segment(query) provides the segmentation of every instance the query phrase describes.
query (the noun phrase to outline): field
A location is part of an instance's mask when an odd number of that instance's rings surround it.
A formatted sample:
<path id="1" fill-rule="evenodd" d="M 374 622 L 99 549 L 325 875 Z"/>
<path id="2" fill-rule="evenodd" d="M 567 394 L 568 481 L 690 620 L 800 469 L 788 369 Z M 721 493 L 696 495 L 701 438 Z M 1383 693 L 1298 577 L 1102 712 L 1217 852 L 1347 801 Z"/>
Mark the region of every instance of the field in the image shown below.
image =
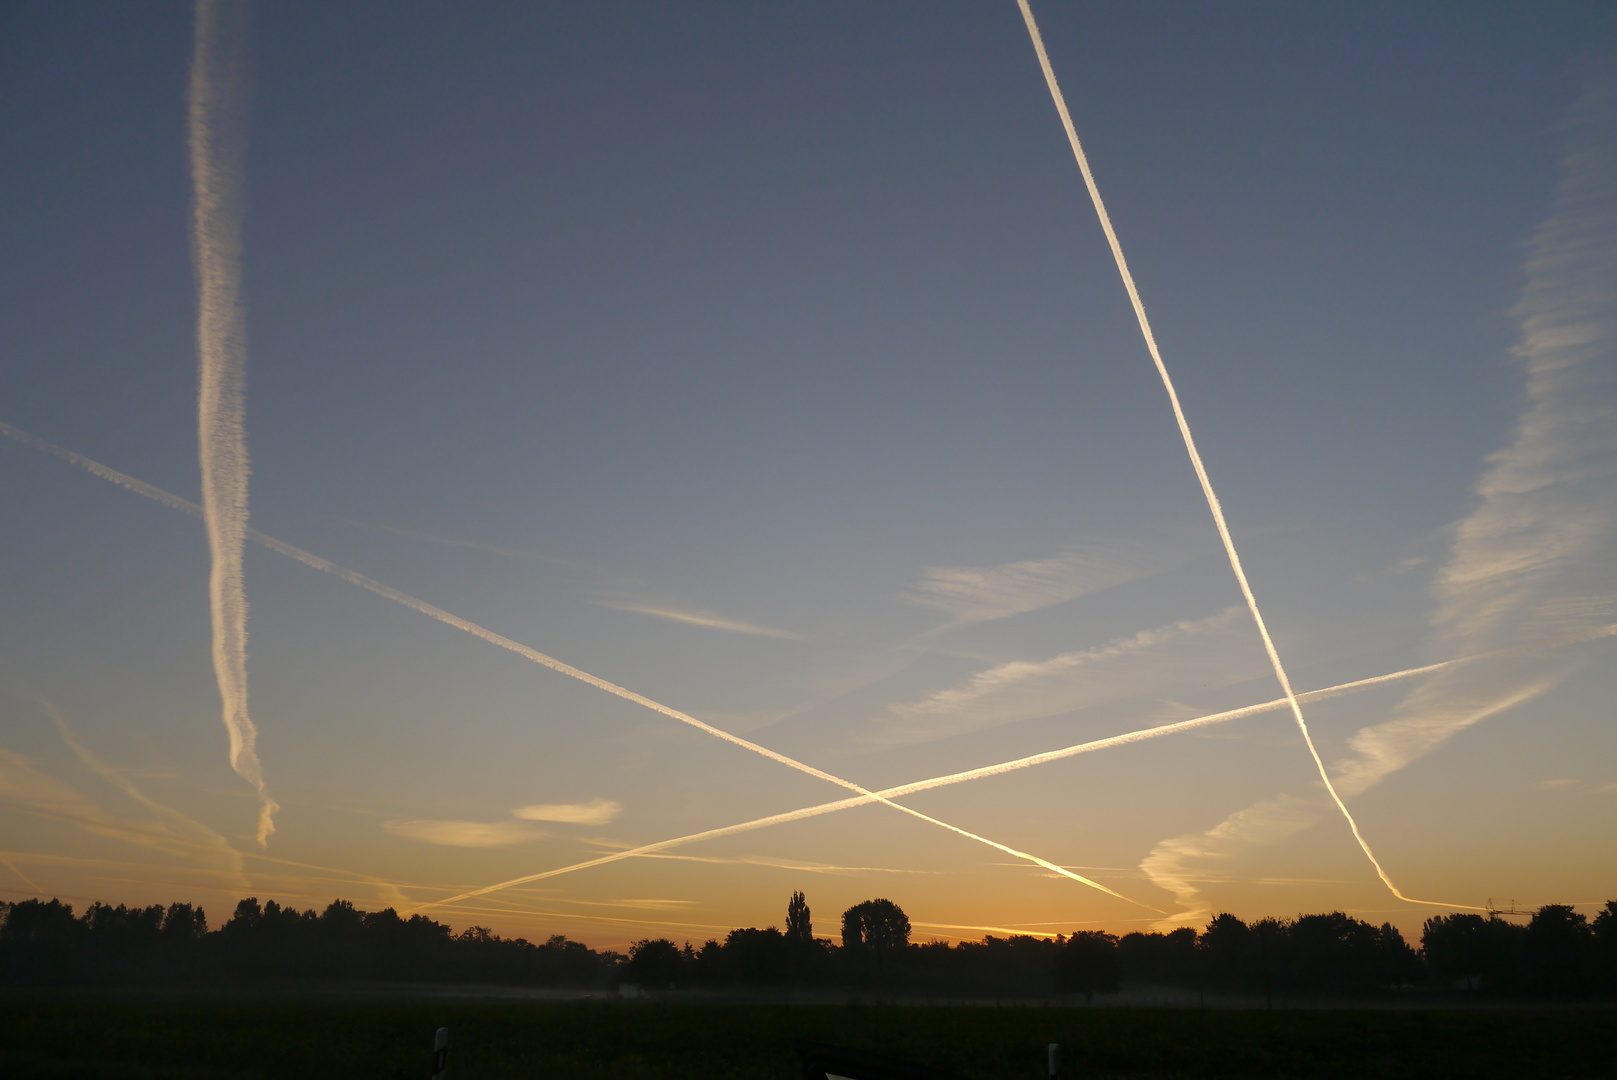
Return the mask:
<path id="1" fill-rule="evenodd" d="M 449 1026 L 454 1080 L 485 1078 L 748 1078 L 786 1080 L 800 1075 L 791 1040 L 804 1037 L 949 1068 L 975 1080 L 1044 1077 L 1046 1043 L 1064 1044 L 1064 1077 L 1595 1077 L 1617 1075 L 1617 1015 L 1611 1010 L 1226 1010 L 996 1006 L 663 1003 L 321 995 L 33 993 L 0 996 L 6 1022 L 0 1076 L 188 1078 L 261 1077 L 426 1078 L 435 1028 Z"/>

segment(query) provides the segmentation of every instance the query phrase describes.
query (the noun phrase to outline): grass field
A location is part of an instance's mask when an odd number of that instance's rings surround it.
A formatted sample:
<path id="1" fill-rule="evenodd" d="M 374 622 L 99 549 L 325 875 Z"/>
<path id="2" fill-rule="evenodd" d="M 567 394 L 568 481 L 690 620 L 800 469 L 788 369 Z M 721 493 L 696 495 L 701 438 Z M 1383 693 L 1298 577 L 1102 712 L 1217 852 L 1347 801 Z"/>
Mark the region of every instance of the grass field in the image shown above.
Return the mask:
<path id="1" fill-rule="evenodd" d="M 800 1075 L 791 1039 L 806 1038 L 869 1050 L 957 1071 L 974 1080 L 1038 1080 L 1045 1075 L 1045 1044 L 1064 1044 L 1064 1077 L 1596 1077 L 1617 1075 L 1617 1013 L 1612 1010 L 1210 1010 L 1005 1006 L 848 1005 L 574 1002 L 272 995 L 10 993 L 0 997 L 5 1022 L 0 1077 L 173 1077 L 426 1078 L 434 1029 L 449 1026 L 453 1078 L 612 1078 L 745 1078 L 793 1080 Z"/>

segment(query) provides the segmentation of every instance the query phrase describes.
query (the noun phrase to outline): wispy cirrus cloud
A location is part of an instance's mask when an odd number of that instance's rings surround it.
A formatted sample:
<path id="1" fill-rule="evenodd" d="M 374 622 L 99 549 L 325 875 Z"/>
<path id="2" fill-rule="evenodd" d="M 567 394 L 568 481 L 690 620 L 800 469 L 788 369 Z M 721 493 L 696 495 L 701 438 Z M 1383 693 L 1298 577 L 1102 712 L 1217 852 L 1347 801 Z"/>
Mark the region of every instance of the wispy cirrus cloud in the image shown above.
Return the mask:
<path id="1" fill-rule="evenodd" d="M 964 682 L 917 700 L 888 706 L 891 719 L 884 719 L 863 741 L 884 745 L 907 745 L 1063 713 L 1135 697 L 1163 698 L 1260 676 L 1266 671 L 1244 608 L 1231 607 L 1215 615 L 1156 627 L 1088 649 L 1077 650 L 1041 660 L 1018 660 L 998 664 L 977 673 Z"/>
<path id="2" fill-rule="evenodd" d="M 1199 924 L 1212 916 L 1200 889 L 1206 881 L 1227 878 L 1229 865 L 1240 854 L 1253 847 L 1272 846 L 1315 824 L 1325 811 L 1324 803 L 1282 795 L 1256 803 L 1231 815 L 1211 829 L 1158 842 L 1139 867 L 1154 884 L 1173 893 L 1180 910 L 1157 923 L 1160 928 Z"/>
<path id="3" fill-rule="evenodd" d="M 216 863 L 221 873 L 226 874 L 237 888 L 244 891 L 251 887 L 244 873 L 242 857 L 221 834 L 200 822 L 151 798 L 135 785 L 126 772 L 104 762 L 78 739 L 68 724 L 64 712 L 52 702 L 36 697 L 36 702 L 45 710 L 66 745 L 84 767 L 140 805 L 157 814 L 180 836 L 196 842 L 198 852 Z"/>
<path id="4" fill-rule="evenodd" d="M 534 804 L 513 809 L 509 820 L 491 821 L 420 819 L 389 819 L 381 823 L 382 829 L 392 835 L 440 846 L 471 848 L 487 848 L 513 846 L 545 838 L 551 834 L 526 823 L 535 822 L 593 825 L 609 824 L 621 814 L 622 805 L 612 800 L 597 798 L 586 803 Z"/>
<path id="5" fill-rule="evenodd" d="M 1523 297 L 1515 310 L 1522 333 L 1514 352 L 1525 372 L 1528 402 L 1507 445 L 1490 456 L 1476 487 L 1477 505 L 1453 530 L 1449 552 L 1434 581 L 1427 655 L 1444 658 L 1503 650 L 1488 663 L 1444 667 L 1406 696 L 1387 721 L 1362 728 L 1347 741 L 1352 754 L 1332 764 L 1333 779 L 1343 796 L 1358 795 L 1485 719 L 1510 711 L 1558 686 L 1580 663 L 1576 651 L 1510 647 L 1541 637 L 1596 640 L 1617 614 L 1617 286 L 1617 79 L 1607 75 L 1590 84 L 1566 126 L 1570 147 L 1552 209 L 1530 244 Z M 1204 914 L 1195 882 L 1242 847 L 1273 843 L 1312 824 L 1318 812 L 1309 803 L 1281 795 L 1231 815 L 1211 830 L 1162 841 L 1141 865 L 1157 884 L 1174 892 L 1189 919 Z"/>
<path id="6" fill-rule="evenodd" d="M 1447 656 L 1498 648 L 1531 636 L 1574 633 L 1609 623 L 1617 616 L 1617 281 L 1617 78 L 1607 77 L 1587 90 L 1568 127 L 1573 142 L 1551 214 L 1534 235 L 1526 268 L 1528 281 L 1516 310 L 1522 336 L 1514 351 L 1525 371 L 1528 402 L 1508 446 L 1493 454 L 1477 486 L 1478 505 L 1455 529 L 1451 551 L 1435 582 L 1429 654 Z M 1412 692 L 1387 722 L 1362 729 L 1349 742 L 1357 756 L 1339 763 L 1345 790 L 1359 793 L 1480 720 L 1544 693 L 1562 681 L 1577 662 L 1528 655 L 1442 674 Z"/>
<path id="7" fill-rule="evenodd" d="M 201 853 L 214 854 L 212 847 L 180 834 L 162 821 L 125 820 L 110 813 L 70 785 L 40 770 L 24 757 L 11 751 L 0 749 L 0 804 L 39 818 L 70 824 L 96 835 L 129 843 L 176 857 L 189 858 Z"/>
<path id="8" fill-rule="evenodd" d="M 948 615 L 951 627 L 996 620 L 1070 601 L 1086 594 L 1135 580 L 1161 568 L 1166 561 L 1163 553 L 1137 544 L 1105 543 L 1075 547 L 1052 557 L 1004 563 L 985 567 L 950 566 L 927 568 L 904 596 L 909 602 Z"/>

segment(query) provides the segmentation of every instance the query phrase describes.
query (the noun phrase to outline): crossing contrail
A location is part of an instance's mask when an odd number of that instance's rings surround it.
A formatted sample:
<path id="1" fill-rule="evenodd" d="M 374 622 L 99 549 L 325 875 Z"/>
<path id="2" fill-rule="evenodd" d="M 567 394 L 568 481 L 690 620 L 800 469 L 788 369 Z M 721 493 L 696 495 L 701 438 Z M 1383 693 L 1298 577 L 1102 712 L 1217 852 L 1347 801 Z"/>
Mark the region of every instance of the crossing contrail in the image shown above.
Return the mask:
<path id="1" fill-rule="evenodd" d="M 648 844 L 558 868 L 527 875 L 418 905 L 416 912 L 635 857 L 653 855 L 678 847 L 812 818 L 899 797 L 1007 773 L 1084 754 L 1145 741 L 1288 708 L 1290 703 L 1285 697 L 1172 723 L 1149 727 L 995 764 L 881 789 L 868 794 L 837 800 Z M 1617 623 L 1598 628 L 1526 643 L 1506 649 L 1419 666 L 1310 691 L 1298 696 L 1304 702 L 1320 701 L 1509 654 L 1548 647 L 1588 642 L 1617 635 Z M 1026 860 L 1035 858 L 983 841 Z M 1467 905 L 1443 904 L 1435 906 L 1471 908 Z"/>
<path id="2" fill-rule="evenodd" d="M 256 838 L 262 846 L 274 829 L 272 814 L 279 808 L 267 791 L 256 751 L 256 729 L 249 715 L 246 662 L 246 604 L 242 564 L 248 508 L 248 460 L 245 429 L 245 317 L 241 293 L 242 174 L 245 149 L 245 0 L 196 0 L 195 43 L 189 85 L 189 146 L 193 193 L 191 240 L 199 293 L 197 338 L 199 355 L 198 431 L 202 487 L 202 512 L 212 557 L 209 585 L 214 667 L 220 692 L 232 768 L 256 788 L 262 804 Z"/>
<path id="3" fill-rule="evenodd" d="M 1135 313 L 1143 337 L 1167 394 L 1189 457 L 1203 491 L 1233 571 L 1253 617 L 1277 679 L 1324 786 L 1349 825 L 1356 841 L 1386 887 L 1400 900 L 1415 903 L 1430 903 L 1403 895 L 1380 864 L 1333 783 L 1311 737 L 1301 709 L 1242 566 L 1220 503 L 1194 440 L 1179 398 L 1163 361 L 1139 293 L 1081 145 L 1028 1 L 1017 0 L 1045 79 Z"/>
<path id="4" fill-rule="evenodd" d="M 419 906 L 421 910 L 643 855 L 880 802 L 911 815 L 1122 898 L 1126 898 L 1065 869 L 889 801 L 902 796 L 990 777 L 1084 754 L 1158 738 L 1288 708 L 1288 698 L 1278 699 L 1133 731 L 985 766 L 870 792 L 840 779 L 832 781 L 861 792 L 855 796 L 674 838 L 510 880 Z M 408 595 L 249 527 L 246 537 L 316 569 L 322 570 L 527 657 L 597 685 L 614 686 Z M 1592 641 L 1617 635 L 1617 623 L 1598 628 L 1530 641 L 1512 647 L 1378 675 L 1304 693 L 1298 700 L 1312 702 L 1438 672 L 1507 654 Z M 202 517 L 200 505 L 0 421 L 0 434 L 76 466 L 92 474 L 193 517 Z M 661 711 L 666 708 L 637 695 L 629 698 Z"/>
<path id="5" fill-rule="evenodd" d="M 713 726 L 673 708 L 584 671 L 406 593 L 250 527 L 243 527 L 244 537 L 317 570 L 321 570 L 549 668 L 795 770 L 858 793 L 865 802 L 880 802 L 895 810 L 993 848 L 1127 902 L 1139 903 L 1067 868 L 968 831 L 889 800 L 881 794 Z M 73 463 L 100 477 L 186 513 L 207 520 L 204 507 L 1 422 L 0 432 L 25 444 Z"/>

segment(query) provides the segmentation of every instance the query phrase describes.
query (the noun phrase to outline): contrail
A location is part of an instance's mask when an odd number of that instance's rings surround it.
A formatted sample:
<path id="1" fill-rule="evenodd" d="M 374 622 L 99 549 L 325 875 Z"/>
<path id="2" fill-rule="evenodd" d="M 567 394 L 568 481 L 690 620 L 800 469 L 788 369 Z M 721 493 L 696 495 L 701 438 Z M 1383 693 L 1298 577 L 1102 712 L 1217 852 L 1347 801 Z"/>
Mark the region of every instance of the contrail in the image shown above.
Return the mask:
<path id="1" fill-rule="evenodd" d="M 4 865 L 8 869 L 17 877 L 30 887 L 36 897 L 44 898 L 45 894 L 38 884 L 21 871 L 7 858 L 0 853 L 0 865 Z"/>
<path id="2" fill-rule="evenodd" d="M 652 855 L 677 847 L 789 823 L 908 795 L 1015 771 L 1092 752 L 1127 745 L 1288 708 L 1287 698 L 1278 699 L 1168 724 L 1154 726 L 991 765 L 891 787 L 864 794 L 661 841 L 498 883 L 423 904 L 412 910 L 419 911 L 635 857 Z M 1537 641 L 1501 650 L 1415 667 L 1318 689 L 1299 695 L 1303 702 L 1323 701 L 1349 693 L 1433 673 L 1511 653 L 1543 648 L 1549 645 L 1588 642 L 1617 635 L 1617 623 L 1600 628 Z M 1470 908 L 1466 905 L 1413 901 L 1443 907 Z M 1034 857 L 1000 848 L 1030 861 Z"/>
<path id="3" fill-rule="evenodd" d="M 1401 892 L 1380 864 L 1332 782 L 1311 737 L 1299 703 L 1265 623 L 1241 563 L 1220 504 L 1196 445 L 1175 389 L 1159 351 L 1139 293 L 1091 171 L 1051 65 L 1028 0 L 1017 0 L 1051 95 L 1134 310 L 1146 345 L 1167 393 L 1188 454 L 1202 488 L 1233 571 L 1249 607 L 1275 673 L 1324 786 L 1349 825 L 1353 836 L 1387 888 L 1400 900 L 1415 903 L 1430 903 L 1408 897 Z"/>
<path id="4" fill-rule="evenodd" d="M 248 508 L 248 458 L 245 433 L 245 318 L 241 293 L 242 174 L 245 149 L 245 91 L 243 76 L 247 11 L 245 0 L 196 0 L 195 43 L 189 85 L 189 148 L 193 187 L 192 250 L 199 291 L 197 336 L 199 356 L 198 424 L 203 516 L 212 557 L 209 587 L 214 663 L 220 694 L 232 768 L 257 789 L 262 804 L 256 837 L 262 846 L 274 829 L 272 815 L 279 807 L 267 792 L 255 747 L 257 730 L 249 716 L 246 663 L 246 604 L 242 564 Z"/>
<path id="5" fill-rule="evenodd" d="M 200 848 L 213 849 L 224 862 L 223 873 L 234 876 L 233 887 L 242 890 L 250 889 L 251 885 L 243 873 L 242 857 L 224 837 L 205 825 L 147 796 L 121 772 L 102 761 L 80 742 L 68 725 L 62 710 L 52 702 L 40 697 L 32 697 L 33 701 L 48 715 L 64 742 L 83 766 L 136 802 L 177 824 L 189 833 L 189 837 Z"/>
<path id="6" fill-rule="evenodd" d="M 1064 869 L 888 801 L 905 795 L 1006 773 L 1091 752 L 1144 741 L 1287 708 L 1288 698 L 1278 699 L 1168 724 L 1154 726 L 987 766 L 869 792 L 845 781 L 832 781 L 862 792 L 857 796 L 679 837 L 500 883 L 422 905 L 422 910 L 536 881 L 689 844 L 810 818 L 881 801 L 899 810 L 1110 893 L 1107 889 Z M 246 537 L 274 550 L 539 662 L 619 693 L 621 689 L 426 603 L 249 527 Z M 1304 693 L 1299 700 L 1314 702 L 1515 652 L 1590 641 L 1617 635 L 1617 623 L 1602 627 L 1528 642 L 1517 646 L 1378 675 Z M 79 467 L 92 474 L 194 517 L 202 517 L 201 506 L 0 421 L 0 434 Z M 628 697 L 660 711 L 667 708 L 636 696 Z M 722 732 L 721 737 L 752 745 Z"/>
<path id="7" fill-rule="evenodd" d="M 1088 878 L 1039 857 L 999 843 L 894 802 L 866 788 L 725 731 L 651 699 L 593 675 L 401 591 L 247 526 L 243 528 L 244 537 L 309 566 L 333 575 L 508 650 L 544 666 L 803 773 L 858 793 L 866 801 L 880 802 L 903 813 L 991 847 L 1129 903 L 1140 904 Z M 28 445 L 71 462 L 100 477 L 186 513 L 206 519 L 203 507 L 1 422 L 0 432 Z"/>

